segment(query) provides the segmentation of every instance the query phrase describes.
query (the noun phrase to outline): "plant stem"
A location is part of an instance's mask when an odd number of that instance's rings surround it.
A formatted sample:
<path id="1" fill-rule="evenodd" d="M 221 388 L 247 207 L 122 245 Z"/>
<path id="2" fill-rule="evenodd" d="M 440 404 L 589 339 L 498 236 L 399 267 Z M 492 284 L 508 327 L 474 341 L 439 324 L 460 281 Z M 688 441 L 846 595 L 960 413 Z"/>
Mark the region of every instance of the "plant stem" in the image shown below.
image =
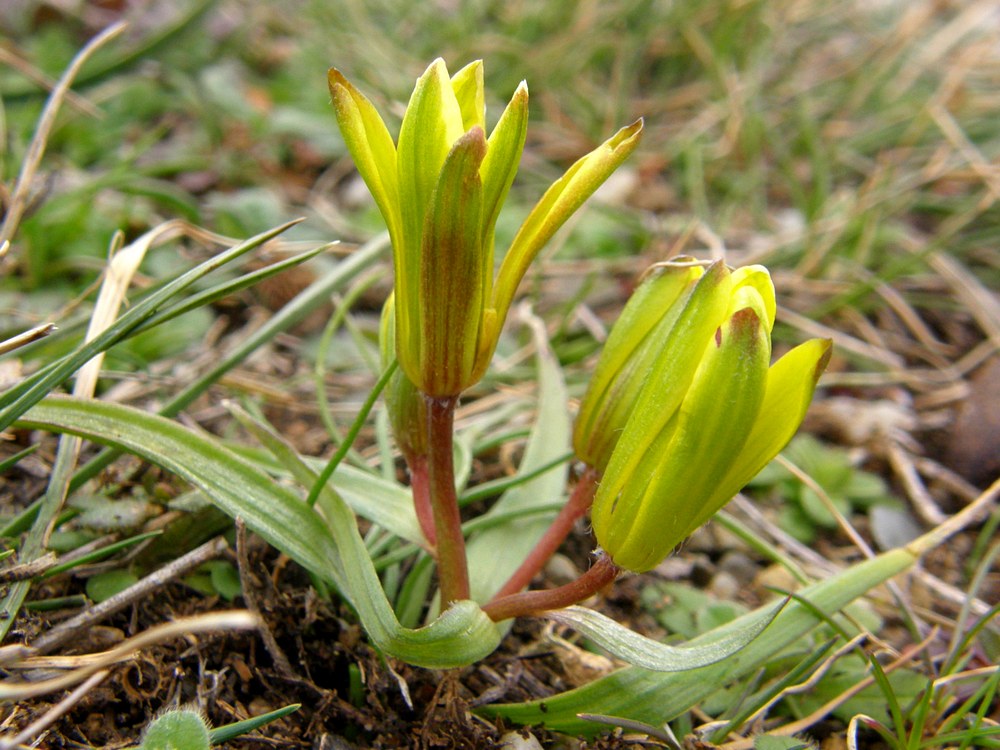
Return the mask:
<path id="1" fill-rule="evenodd" d="M 411 488 L 416 515 L 422 531 L 430 547 L 430 551 L 436 555 L 436 534 L 434 517 L 430 494 L 428 460 L 426 456 L 419 456 L 407 461 L 410 474 Z"/>
<path id="2" fill-rule="evenodd" d="M 590 509 L 597 488 L 598 472 L 589 466 L 581 477 L 568 500 L 535 546 L 519 567 L 490 601 L 495 601 L 518 592 L 527 587 L 535 576 L 549 560 L 571 531 L 576 521 Z"/>
<path id="3" fill-rule="evenodd" d="M 483 607 L 483 611 L 495 622 L 554 609 L 559 609 L 579 602 L 598 592 L 613 581 L 621 571 L 605 553 L 601 552 L 594 564 L 589 570 L 573 582 L 553 589 L 518 593 L 493 600 Z"/>
<path id="4" fill-rule="evenodd" d="M 453 459 L 453 437 L 454 413 L 458 397 L 436 398 L 425 395 L 427 410 L 428 450 L 428 479 L 430 503 L 433 517 L 437 547 L 437 557 L 442 607 L 444 611 L 452 602 L 469 599 L 469 582 L 465 546 L 456 492 Z"/>

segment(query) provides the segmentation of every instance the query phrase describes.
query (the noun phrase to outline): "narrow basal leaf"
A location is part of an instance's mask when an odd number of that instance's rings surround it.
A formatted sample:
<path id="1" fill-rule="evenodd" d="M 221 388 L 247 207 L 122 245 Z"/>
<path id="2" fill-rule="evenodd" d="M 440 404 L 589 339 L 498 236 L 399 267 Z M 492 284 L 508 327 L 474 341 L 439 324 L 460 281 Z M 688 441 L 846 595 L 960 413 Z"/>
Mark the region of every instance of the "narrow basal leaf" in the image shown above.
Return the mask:
<path id="1" fill-rule="evenodd" d="M 332 485 L 347 502 L 353 511 L 405 540 L 421 545 L 426 544 L 413 511 L 412 499 L 406 488 L 342 463 L 334 474 Z M 255 419 L 248 413 L 234 404 L 228 404 L 228 410 L 270 453 L 272 458 L 303 487 L 310 487 L 318 475 L 317 466 L 322 462 L 300 456 L 288 442 L 271 426 Z M 254 463 L 263 468 L 270 468 L 258 458 Z M 326 503 L 320 501 L 318 508 L 325 514 Z"/>
<path id="2" fill-rule="evenodd" d="M 35 428 L 72 434 L 109 445 L 146 459 L 194 485 L 229 515 L 243 518 L 247 526 L 321 578 L 331 580 L 337 577 L 337 557 L 333 539 L 321 516 L 308 507 L 288 488 L 275 482 L 263 471 L 244 461 L 209 437 L 167 419 L 122 405 L 52 395 L 25 415 L 19 423 Z"/>
<path id="3" fill-rule="evenodd" d="M 500 642 L 500 631 L 479 607 L 471 601 L 458 602 L 423 629 L 402 629 L 386 598 L 349 507 L 335 494 L 323 505 L 329 525 L 296 494 L 209 437 L 161 417 L 126 406 L 52 396 L 33 408 L 21 421 L 24 426 L 68 433 L 110 445 L 148 460 L 193 484 L 229 515 L 242 518 L 249 527 L 308 570 L 336 584 L 355 609 L 374 645 L 389 655 L 427 668 L 448 668 L 467 665 L 490 654 Z"/>
<path id="4" fill-rule="evenodd" d="M 569 626 L 614 656 L 634 666 L 658 672 L 677 672 L 695 669 L 713 664 L 728 658 L 745 647 L 762 633 L 772 621 L 764 618 L 750 623 L 745 630 L 724 633 L 717 639 L 695 645 L 671 646 L 641 635 L 621 624 L 595 611 L 578 606 L 571 607 L 546 613 L 546 618 Z"/>
<path id="5" fill-rule="evenodd" d="M 594 736 L 602 728 L 578 717 L 582 713 L 610 715 L 659 726 L 695 706 L 711 693 L 751 673 L 822 622 L 809 607 L 793 601 L 773 616 L 780 603 L 770 604 L 700 636 L 689 643 L 689 647 L 697 647 L 745 630 L 773 617 L 773 623 L 744 648 L 723 661 L 690 671 L 662 673 L 631 666 L 577 689 L 535 701 L 481 707 L 479 711 L 488 716 L 497 716 L 524 725 L 543 724 L 552 729 L 574 735 Z M 863 562 L 800 590 L 799 594 L 826 615 L 832 616 L 850 602 L 911 566 L 917 557 L 909 551 L 900 549 Z"/>
<path id="6" fill-rule="evenodd" d="M 6 429 L 14 420 L 60 385 L 96 355 L 128 337 L 135 329 L 151 317 L 172 298 L 189 287 L 202 277 L 258 247 L 289 228 L 299 221 L 292 221 L 253 237 L 203 262 L 186 272 L 122 314 L 116 321 L 99 335 L 77 347 L 73 352 L 25 379 L 17 385 L 0 395 L 0 431 Z"/>

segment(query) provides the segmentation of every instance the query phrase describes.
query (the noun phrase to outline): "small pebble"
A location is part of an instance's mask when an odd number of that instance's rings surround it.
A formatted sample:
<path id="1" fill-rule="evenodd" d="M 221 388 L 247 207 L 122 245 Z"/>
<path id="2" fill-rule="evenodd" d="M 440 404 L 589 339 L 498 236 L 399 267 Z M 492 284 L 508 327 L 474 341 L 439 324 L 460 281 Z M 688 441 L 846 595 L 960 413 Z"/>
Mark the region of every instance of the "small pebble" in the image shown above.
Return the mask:
<path id="1" fill-rule="evenodd" d="M 731 600 L 735 598 L 743 587 L 739 581 L 731 574 L 723 570 L 719 570 L 713 577 L 709 587 L 709 591 L 719 598 L 725 600 Z"/>
<path id="2" fill-rule="evenodd" d="M 560 554 L 554 554 L 545 565 L 545 573 L 547 578 L 557 585 L 561 585 L 575 580 L 582 574 L 576 566 L 567 556 Z"/>
<path id="3" fill-rule="evenodd" d="M 525 736 L 518 732 L 512 731 L 502 735 L 500 742 L 499 747 L 508 750 L 542 750 L 542 746 L 535 736 L 529 733 Z"/>
<path id="4" fill-rule="evenodd" d="M 740 551 L 732 550 L 726 552 L 718 562 L 718 568 L 723 571 L 729 574 L 742 585 L 750 584 L 758 573 L 758 566 L 749 556 Z"/>
<path id="5" fill-rule="evenodd" d="M 769 587 L 781 591 L 794 591 L 798 589 L 799 585 L 794 577 L 787 569 L 778 564 L 774 564 L 758 572 L 754 582 L 755 588 L 759 589 L 764 593 L 764 589 Z"/>

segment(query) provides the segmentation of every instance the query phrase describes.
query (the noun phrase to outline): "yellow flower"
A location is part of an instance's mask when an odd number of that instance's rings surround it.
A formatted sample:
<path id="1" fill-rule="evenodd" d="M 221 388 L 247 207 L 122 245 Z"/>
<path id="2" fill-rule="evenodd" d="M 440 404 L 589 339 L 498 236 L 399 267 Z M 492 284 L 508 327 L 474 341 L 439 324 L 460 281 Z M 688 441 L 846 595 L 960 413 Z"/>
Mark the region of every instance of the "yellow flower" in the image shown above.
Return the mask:
<path id="1" fill-rule="evenodd" d="M 719 261 L 705 270 L 693 265 L 667 265 L 640 287 L 639 300 L 615 326 L 580 413 L 587 426 L 578 429 L 577 449 L 584 445 L 584 460 L 607 463 L 591 512 L 596 539 L 619 567 L 639 572 L 653 568 L 679 543 L 714 514 L 786 445 L 802 422 L 819 378 L 830 357 L 830 341 L 817 339 L 804 342 L 769 367 L 775 308 L 774 290 L 767 270 L 759 265 L 730 270 Z M 611 431 L 603 443 L 584 434 L 589 429 Z M 609 399 L 622 399 L 623 405 L 610 405 Z"/>
<path id="2" fill-rule="evenodd" d="M 642 128 L 641 120 L 627 127 L 573 165 L 544 195 L 521 226 L 494 279 L 494 226 L 517 169 L 525 139 L 528 111 L 527 86 L 521 83 L 490 135 L 486 137 L 482 61 L 473 62 L 450 77 L 444 62 L 438 58 L 417 81 L 403 119 L 397 144 L 372 104 L 336 68 L 329 71 L 329 84 L 337 119 L 346 144 L 387 225 L 393 247 L 396 332 L 396 354 L 403 371 L 421 392 L 437 398 L 454 397 L 481 378 L 491 359 L 517 287 L 532 259 L 563 223 L 635 148 Z"/>

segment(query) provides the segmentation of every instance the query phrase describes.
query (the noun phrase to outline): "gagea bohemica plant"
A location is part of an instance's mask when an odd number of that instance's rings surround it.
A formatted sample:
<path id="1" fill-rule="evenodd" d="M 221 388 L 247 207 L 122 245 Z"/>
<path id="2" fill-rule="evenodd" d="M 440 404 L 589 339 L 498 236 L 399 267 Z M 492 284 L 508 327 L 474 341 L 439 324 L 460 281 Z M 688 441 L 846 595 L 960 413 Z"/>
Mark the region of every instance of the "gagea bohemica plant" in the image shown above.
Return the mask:
<path id="1" fill-rule="evenodd" d="M 525 147 L 528 115 L 528 86 L 519 86 L 491 132 L 487 135 L 482 62 L 471 63 L 452 76 L 439 58 L 418 78 L 395 141 L 372 103 L 335 68 L 329 72 L 329 90 L 342 136 L 384 219 L 392 246 L 394 289 L 383 310 L 380 340 L 386 377 L 385 399 L 395 439 L 409 469 L 413 504 L 426 550 L 436 563 L 442 619 L 459 615 L 493 623 L 567 608 L 595 594 L 623 574 L 652 570 L 687 536 L 706 521 L 787 444 L 802 421 L 831 350 L 829 340 L 808 340 L 771 364 L 771 332 L 775 317 L 775 291 L 768 271 L 759 265 L 737 268 L 682 257 L 649 269 L 611 330 L 576 418 L 572 444 L 580 476 L 564 504 L 509 579 L 485 601 L 471 602 L 465 535 L 456 492 L 453 446 L 455 409 L 464 391 L 480 382 L 488 368 L 520 281 L 546 242 L 637 147 L 644 124 L 629 124 L 569 168 L 539 199 L 496 264 L 495 227 Z M 595 539 L 592 566 L 576 580 L 555 588 L 526 590 L 575 524 L 589 512 Z M 482 654 L 496 643 L 496 627 L 470 627 L 468 632 L 484 639 Z M 724 657 L 736 643 L 700 660 L 700 664 Z"/>

